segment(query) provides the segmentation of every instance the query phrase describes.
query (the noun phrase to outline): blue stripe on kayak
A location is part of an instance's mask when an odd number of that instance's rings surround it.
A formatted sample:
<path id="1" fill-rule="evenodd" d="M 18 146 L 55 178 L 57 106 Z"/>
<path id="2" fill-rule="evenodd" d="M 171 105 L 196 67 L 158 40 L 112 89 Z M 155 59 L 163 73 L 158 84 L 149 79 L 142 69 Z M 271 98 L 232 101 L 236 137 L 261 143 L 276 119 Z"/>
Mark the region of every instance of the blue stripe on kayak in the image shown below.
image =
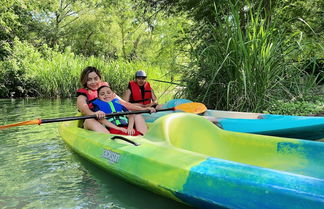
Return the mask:
<path id="1" fill-rule="evenodd" d="M 184 185 L 182 191 L 175 194 L 181 200 L 199 208 L 217 208 L 221 206 L 232 208 L 324 208 L 324 180 L 320 179 L 273 170 L 214 158 L 208 158 L 207 160 L 191 168 L 187 181 Z"/>
<path id="2" fill-rule="evenodd" d="M 284 142 L 278 142 L 277 145 L 277 151 L 280 155 L 280 153 L 286 154 L 284 153 L 294 153 L 302 155 L 308 165 L 303 171 L 303 174 L 306 175 L 322 179 L 324 179 L 324 143 L 322 142 L 318 142 L 302 140 L 298 140 L 298 143 Z M 323 166 L 320 169 L 319 165 Z"/>
<path id="3" fill-rule="evenodd" d="M 261 114 L 262 119 L 281 119 L 298 120 L 321 120 L 322 122 L 324 121 L 324 117 L 320 117 L 306 116 L 300 116 L 284 115 L 267 114 Z"/>
<path id="4" fill-rule="evenodd" d="M 317 126 L 320 127 L 324 128 L 324 117 L 322 120 L 314 119 L 297 119 L 295 120 L 287 118 L 283 117 L 285 118 L 279 119 L 224 119 L 219 119 L 219 121 L 218 121 L 224 130 L 228 130 L 242 132 L 256 132 L 276 130 L 281 130 L 293 128 L 296 129 L 307 129 L 312 128 Z M 313 132 L 319 130 L 316 130 L 312 129 Z"/>
<path id="5" fill-rule="evenodd" d="M 319 139 L 324 137 L 324 117 L 314 118 L 316 117 L 307 117 L 285 116 L 277 117 L 268 117 L 265 119 L 233 119 L 227 118 L 221 119 L 220 118 L 218 122 L 224 130 L 248 133 L 253 133 L 294 138 L 313 139 Z"/>

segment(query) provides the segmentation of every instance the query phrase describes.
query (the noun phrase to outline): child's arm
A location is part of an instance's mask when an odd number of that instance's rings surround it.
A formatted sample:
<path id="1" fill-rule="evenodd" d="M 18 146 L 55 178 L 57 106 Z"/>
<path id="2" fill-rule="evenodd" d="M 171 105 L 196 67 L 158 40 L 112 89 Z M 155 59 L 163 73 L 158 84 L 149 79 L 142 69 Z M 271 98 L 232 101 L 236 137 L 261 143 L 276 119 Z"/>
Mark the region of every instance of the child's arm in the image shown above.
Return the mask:
<path id="1" fill-rule="evenodd" d="M 129 115 L 128 118 L 128 126 L 127 131 L 129 135 L 134 135 L 135 133 L 134 127 L 135 115 Z"/>
<path id="2" fill-rule="evenodd" d="M 99 122 L 109 128 L 111 128 L 119 130 L 124 132 L 125 133 L 129 132 L 127 130 L 127 129 L 120 127 L 117 126 L 112 123 L 106 119 L 102 119 L 100 120 L 99 121 Z"/>

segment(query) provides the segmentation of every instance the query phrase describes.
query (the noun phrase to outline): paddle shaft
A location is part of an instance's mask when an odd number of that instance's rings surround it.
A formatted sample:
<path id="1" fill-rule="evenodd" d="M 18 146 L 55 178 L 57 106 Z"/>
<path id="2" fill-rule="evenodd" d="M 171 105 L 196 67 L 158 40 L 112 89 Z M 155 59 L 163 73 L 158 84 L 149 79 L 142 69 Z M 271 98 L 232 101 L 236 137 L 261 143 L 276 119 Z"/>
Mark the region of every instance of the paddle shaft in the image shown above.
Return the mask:
<path id="1" fill-rule="evenodd" d="M 39 125 L 43 123 L 62 122 L 67 121 L 78 120 L 94 118 L 94 119 L 97 118 L 96 115 L 86 115 L 88 116 L 83 116 L 67 117 L 63 118 L 45 119 L 38 119 L 26 121 L 19 122 L 19 123 L 4 125 L 0 125 L 0 130 L 2 130 L 8 128 L 26 125 Z M 160 109 L 156 110 L 156 112 L 165 111 L 171 111 L 180 110 L 184 112 L 199 114 L 204 112 L 208 109 L 207 108 L 204 104 L 200 103 L 193 102 L 191 103 L 184 103 L 172 108 Z M 107 114 L 104 116 L 107 118 L 118 116 L 136 114 L 147 113 L 151 113 L 151 111 L 149 110 L 143 110 L 141 111 L 120 112 L 119 112 Z"/>
<path id="2" fill-rule="evenodd" d="M 96 115 L 88 115 L 86 116 L 82 116 L 68 117 L 62 118 L 44 119 L 40 119 L 40 124 L 46 123 L 59 122 L 70 121 L 74 120 L 78 120 L 87 119 L 96 118 Z M 118 112 L 106 114 L 106 117 L 112 117 L 126 115 L 137 114 L 146 113 L 150 113 L 150 110 L 141 110 L 143 111 L 138 111 L 122 112 Z M 176 109 L 174 108 L 168 108 L 164 109 L 160 109 L 156 110 L 156 112 L 165 111 L 172 111 Z"/>

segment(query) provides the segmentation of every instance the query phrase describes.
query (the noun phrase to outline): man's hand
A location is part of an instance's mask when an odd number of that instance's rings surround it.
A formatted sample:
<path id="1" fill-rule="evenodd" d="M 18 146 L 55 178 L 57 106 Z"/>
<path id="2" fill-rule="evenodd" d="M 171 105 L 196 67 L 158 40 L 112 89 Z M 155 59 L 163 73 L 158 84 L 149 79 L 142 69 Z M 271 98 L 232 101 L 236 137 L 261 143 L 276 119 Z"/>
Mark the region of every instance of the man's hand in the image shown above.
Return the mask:
<path id="1" fill-rule="evenodd" d="M 150 113 L 152 113 L 156 112 L 156 109 L 152 107 L 148 107 L 145 109 L 150 110 Z"/>

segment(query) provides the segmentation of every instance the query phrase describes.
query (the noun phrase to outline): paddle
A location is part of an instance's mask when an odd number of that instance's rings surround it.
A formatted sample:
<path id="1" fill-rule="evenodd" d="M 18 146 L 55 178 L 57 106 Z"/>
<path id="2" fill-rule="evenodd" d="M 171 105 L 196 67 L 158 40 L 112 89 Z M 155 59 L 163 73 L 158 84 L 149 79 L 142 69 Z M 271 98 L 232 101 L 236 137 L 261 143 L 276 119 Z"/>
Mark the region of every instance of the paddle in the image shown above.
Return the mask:
<path id="1" fill-rule="evenodd" d="M 38 119 L 20 122 L 19 123 L 4 125 L 0 126 L 0 130 L 12 127 L 27 125 L 39 125 L 44 123 L 61 122 L 68 121 L 85 119 L 96 118 L 96 115 L 86 115 L 88 116 L 83 116 L 67 117 L 63 118 L 45 119 Z M 201 103 L 191 102 L 193 103 L 184 103 L 172 108 L 160 109 L 156 110 L 157 112 L 164 111 L 171 111 L 180 110 L 185 112 L 199 114 L 205 112 L 207 109 L 205 105 Z M 106 117 L 110 117 L 126 115 L 134 114 L 149 113 L 150 113 L 150 110 L 144 110 L 140 111 L 120 112 L 106 114 Z"/>

